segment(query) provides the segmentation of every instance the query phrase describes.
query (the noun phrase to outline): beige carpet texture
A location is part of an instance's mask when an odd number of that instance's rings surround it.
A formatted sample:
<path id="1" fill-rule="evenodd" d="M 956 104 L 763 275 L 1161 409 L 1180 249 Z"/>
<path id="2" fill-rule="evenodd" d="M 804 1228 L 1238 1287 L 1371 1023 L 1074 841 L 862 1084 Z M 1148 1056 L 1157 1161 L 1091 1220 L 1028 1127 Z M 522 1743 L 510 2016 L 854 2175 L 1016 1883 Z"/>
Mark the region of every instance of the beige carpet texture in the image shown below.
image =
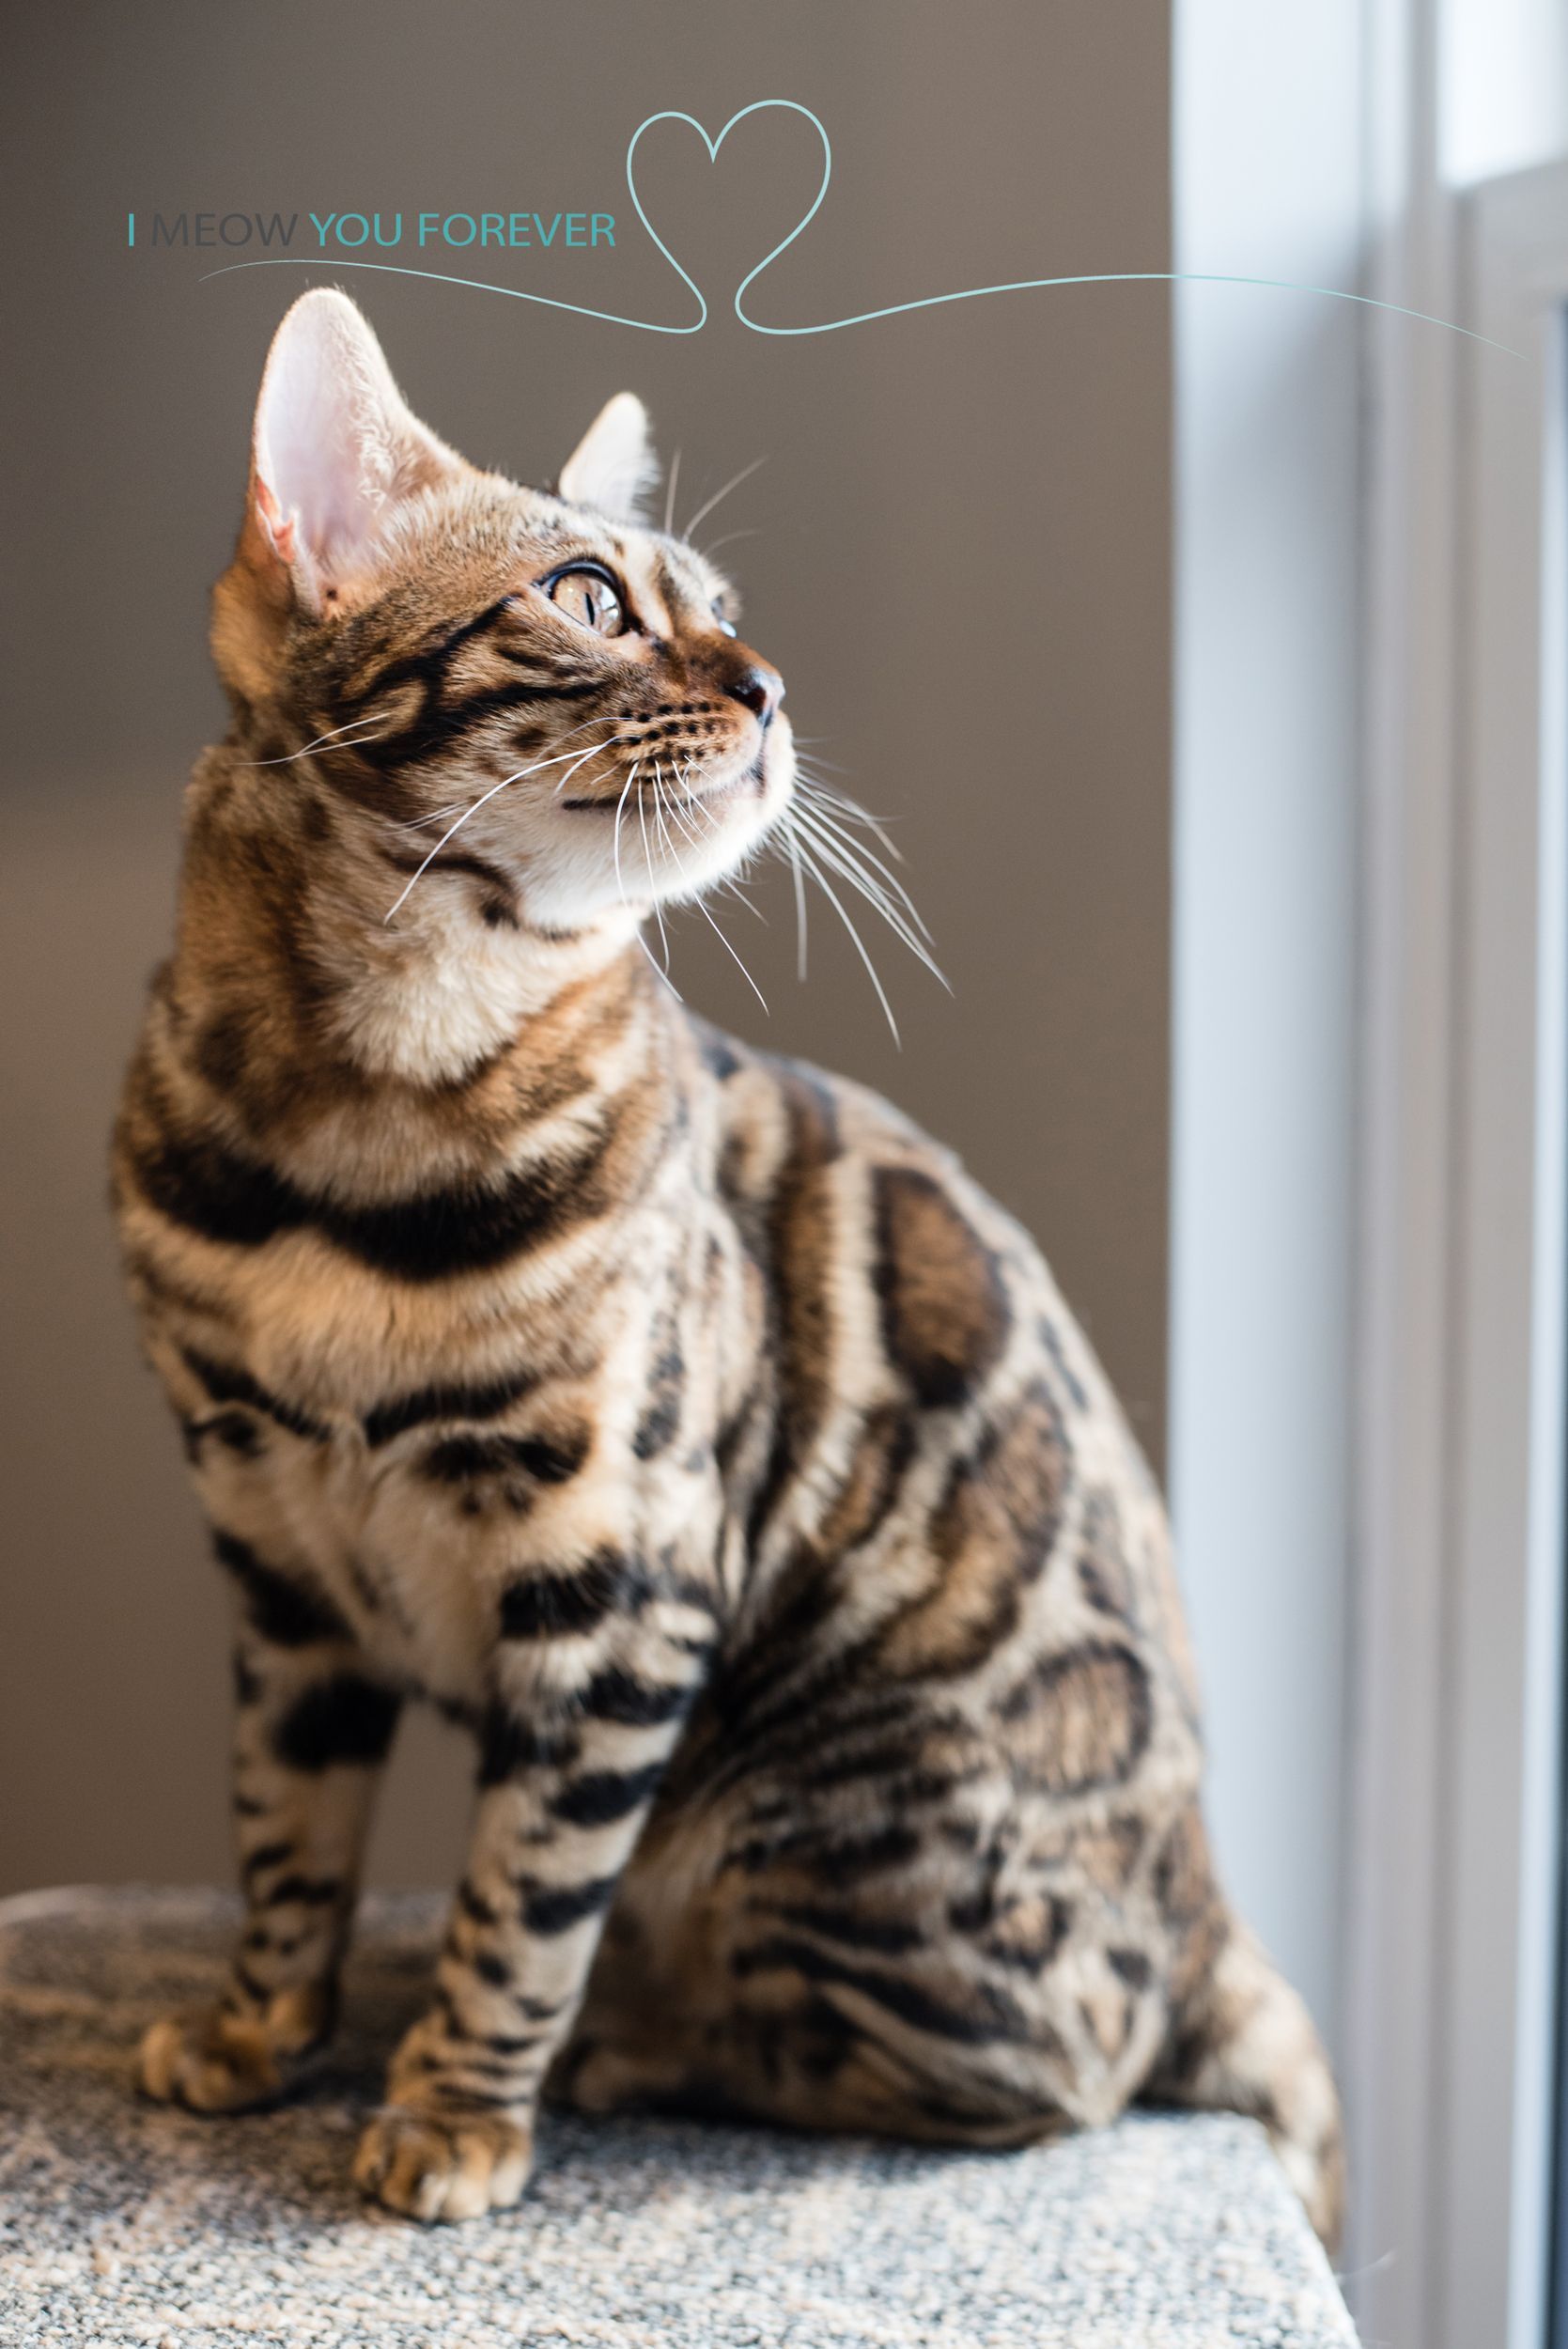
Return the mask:
<path id="1" fill-rule="evenodd" d="M 212 2121 L 148 2106 L 132 2092 L 129 2057 L 147 2020 L 216 1986 L 235 1916 L 226 1897 L 200 1891 L 81 1890 L 27 1895 L 0 1905 L 0 2341 L 8 2349 L 150 2344 L 150 2349 L 514 2349 L 568 2343 L 613 2349 L 1355 2349 L 1355 2334 L 1325 2259 L 1255 2124 L 1231 2117 L 1136 2115 L 1115 2128 L 1020 2154 L 952 2154 L 661 2121 L 545 2120 L 536 2175 L 520 2207 L 469 2226 L 426 2230 L 364 2205 L 348 2180 L 353 2144 L 390 2046 L 419 2004 L 440 1929 L 441 1903 L 420 1895 L 367 1901 L 348 1978 L 342 2037 L 306 2092 L 267 2114 Z"/>

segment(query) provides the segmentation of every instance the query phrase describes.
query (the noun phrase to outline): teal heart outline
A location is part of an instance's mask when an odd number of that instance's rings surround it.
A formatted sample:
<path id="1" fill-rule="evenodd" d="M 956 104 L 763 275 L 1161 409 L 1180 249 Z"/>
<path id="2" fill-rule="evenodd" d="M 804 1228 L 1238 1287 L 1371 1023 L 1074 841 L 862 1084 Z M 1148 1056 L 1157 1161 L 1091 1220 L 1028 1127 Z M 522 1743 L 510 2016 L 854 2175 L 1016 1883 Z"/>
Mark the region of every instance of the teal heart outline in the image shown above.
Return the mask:
<path id="1" fill-rule="evenodd" d="M 825 126 L 810 108 L 790 99 L 772 99 L 753 101 L 735 113 L 714 138 L 698 119 L 682 110 L 664 110 L 642 121 L 629 139 L 624 171 L 629 194 L 644 232 L 696 300 L 700 316 L 690 325 L 669 325 L 613 313 L 526 289 L 403 264 L 357 261 L 347 256 L 271 256 L 206 272 L 199 282 L 259 268 L 306 268 L 334 272 L 348 270 L 408 276 L 489 292 L 545 308 L 666 335 L 686 336 L 701 332 L 710 315 L 706 296 L 651 225 L 636 185 L 633 161 L 644 133 L 663 120 L 680 121 L 696 131 L 713 162 L 731 131 L 752 114 L 774 109 L 797 113 L 812 124 L 821 144 L 823 159 L 821 180 L 811 205 L 789 233 L 744 277 L 733 299 L 737 317 L 754 333 L 782 331 L 759 327 L 746 316 L 741 303 L 749 287 L 804 231 L 821 205 L 831 177 L 831 147 Z"/>
<path id="2" fill-rule="evenodd" d="M 762 111 L 789 111 L 802 117 L 815 131 L 822 148 L 822 171 L 815 195 L 797 224 L 743 279 L 734 294 L 733 308 L 741 324 L 760 332 L 747 316 L 742 302 L 749 288 L 808 227 L 824 200 L 831 177 L 831 144 L 824 125 L 810 108 L 791 99 L 770 99 L 753 101 L 734 113 L 714 138 L 700 120 L 683 110 L 666 109 L 643 120 L 631 136 L 625 158 L 625 174 L 629 194 L 645 233 L 695 298 L 700 314 L 693 326 L 662 330 L 681 334 L 700 333 L 709 315 L 706 295 L 663 241 L 649 219 L 637 186 L 634 166 L 636 151 L 646 132 L 663 121 L 678 121 L 697 132 L 713 163 L 730 132 L 744 119 Z"/>
<path id="3" fill-rule="evenodd" d="M 617 314 L 522 288 L 407 265 L 357 261 L 346 256 L 271 256 L 206 272 L 199 282 L 259 268 L 308 268 L 413 276 L 483 291 L 607 323 L 682 337 L 701 332 L 710 315 L 706 296 L 651 225 L 636 184 L 633 160 L 644 134 L 660 121 L 680 121 L 698 132 L 712 163 L 731 132 L 743 120 L 761 111 L 789 111 L 803 117 L 816 132 L 822 149 L 823 173 L 815 197 L 798 223 L 743 278 L 732 300 L 736 317 L 749 331 L 771 338 L 807 337 L 999 294 L 1094 285 L 1145 283 L 1226 285 L 1308 293 L 1385 312 L 1451 332 L 1520 360 L 1528 354 L 1451 319 L 1371 296 L 1304 281 L 1215 272 L 1140 271 L 1079 273 L 1012 281 L 961 288 L 798 326 L 769 326 L 750 318 L 743 305 L 747 290 L 803 232 L 820 209 L 831 178 L 831 145 L 824 124 L 807 105 L 789 99 L 769 99 L 751 102 L 733 115 L 714 138 L 698 119 L 683 110 L 665 109 L 641 122 L 629 142 L 624 167 L 628 191 L 644 231 L 696 300 L 700 316 L 691 326 L 670 325 Z"/>

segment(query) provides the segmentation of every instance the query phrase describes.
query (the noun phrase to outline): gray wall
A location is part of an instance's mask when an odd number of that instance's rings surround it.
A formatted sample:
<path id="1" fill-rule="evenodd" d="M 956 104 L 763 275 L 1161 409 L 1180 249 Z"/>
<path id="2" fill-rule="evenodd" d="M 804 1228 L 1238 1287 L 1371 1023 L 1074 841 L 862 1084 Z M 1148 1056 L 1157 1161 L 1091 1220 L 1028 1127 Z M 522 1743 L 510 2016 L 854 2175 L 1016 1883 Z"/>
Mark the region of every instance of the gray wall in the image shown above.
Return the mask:
<path id="1" fill-rule="evenodd" d="M 126 210 L 610 209 L 628 221 L 620 158 L 634 125 L 667 105 L 714 125 L 756 96 L 794 96 L 815 108 L 835 140 L 834 183 L 819 219 L 753 299 L 760 315 L 802 320 L 1008 277 L 1169 267 L 1167 21 L 1155 1 L 779 0 L 567 9 L 477 0 L 433 14 L 404 0 L 231 11 L 165 0 L 156 10 L 30 4 L 11 10 L 6 724 L 3 914 L 7 1138 L 0 1176 L 8 1311 L 1 1402 L 7 1557 L 0 1577 L 0 1888 L 79 1877 L 202 1877 L 225 1869 L 224 1613 L 163 1409 L 134 1356 L 103 1210 L 103 1140 L 143 983 L 168 928 L 181 777 L 221 717 L 204 646 L 205 597 L 238 520 L 250 407 L 271 328 L 312 272 L 261 269 L 200 283 L 198 257 L 125 247 Z M 675 941 L 687 998 L 744 1031 L 847 1068 L 899 1097 L 1037 1230 L 1157 1456 L 1163 1424 L 1168 1053 L 1169 305 L 1159 287 L 1095 288 L 995 299 L 798 342 L 750 336 L 728 315 L 728 289 L 796 218 L 815 181 L 810 143 L 777 117 L 736 133 L 714 170 L 683 132 L 644 148 L 644 198 L 714 304 L 703 334 L 670 340 L 406 277 L 336 274 L 366 304 L 415 408 L 474 458 L 544 478 L 609 391 L 634 384 L 681 460 L 683 512 L 758 454 L 768 459 L 701 534 L 751 530 L 727 551 L 748 596 L 748 633 L 785 671 L 796 725 L 896 830 L 956 994 L 945 998 L 891 940 L 875 944 L 906 1034 L 895 1053 L 852 952 L 817 910 L 809 987 L 795 986 L 788 884 L 775 871 L 755 891 L 770 926 L 722 914 L 773 1007 L 767 1023 L 716 940 L 690 917 Z M 376 1863 L 389 1881 L 448 1874 L 462 1799 L 459 1749 L 419 1724 L 396 1765 Z M 635 232 L 611 257 L 492 256 L 485 273 L 653 317 L 682 318 L 685 294 Z"/>

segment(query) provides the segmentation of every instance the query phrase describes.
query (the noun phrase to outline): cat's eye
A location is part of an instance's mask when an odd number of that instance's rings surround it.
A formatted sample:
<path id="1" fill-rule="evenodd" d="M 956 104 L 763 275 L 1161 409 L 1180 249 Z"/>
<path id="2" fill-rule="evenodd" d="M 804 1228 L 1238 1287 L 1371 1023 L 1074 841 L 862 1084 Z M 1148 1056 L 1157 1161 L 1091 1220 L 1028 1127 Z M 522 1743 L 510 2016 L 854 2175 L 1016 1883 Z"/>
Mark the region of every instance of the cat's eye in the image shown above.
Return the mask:
<path id="1" fill-rule="evenodd" d="M 721 604 L 716 599 L 712 606 L 713 614 L 722 632 L 728 637 L 735 638 L 737 634 L 736 624 L 727 617 Z"/>
<path id="2" fill-rule="evenodd" d="M 628 624 L 621 592 L 609 573 L 597 567 L 583 565 L 567 568 L 541 583 L 545 595 L 572 621 L 595 633 L 611 637 L 623 633 Z"/>

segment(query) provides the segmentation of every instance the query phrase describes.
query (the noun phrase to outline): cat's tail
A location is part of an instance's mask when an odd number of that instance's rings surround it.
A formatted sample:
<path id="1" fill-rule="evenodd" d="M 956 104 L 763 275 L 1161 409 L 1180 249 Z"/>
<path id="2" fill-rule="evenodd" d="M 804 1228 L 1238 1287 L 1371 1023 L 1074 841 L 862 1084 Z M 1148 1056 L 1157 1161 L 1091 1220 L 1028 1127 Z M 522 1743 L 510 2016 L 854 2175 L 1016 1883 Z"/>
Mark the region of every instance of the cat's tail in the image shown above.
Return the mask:
<path id="1" fill-rule="evenodd" d="M 1248 1928 L 1227 1913 L 1219 1921 L 1209 1957 L 1178 2007 L 1161 2060 L 1142 2091 L 1142 2100 L 1240 2113 L 1262 2121 L 1318 2235 L 1331 2254 L 1338 2247 L 1343 2213 L 1344 2166 L 1340 2103 L 1328 2061 L 1302 1999 L 1280 1974 Z"/>

